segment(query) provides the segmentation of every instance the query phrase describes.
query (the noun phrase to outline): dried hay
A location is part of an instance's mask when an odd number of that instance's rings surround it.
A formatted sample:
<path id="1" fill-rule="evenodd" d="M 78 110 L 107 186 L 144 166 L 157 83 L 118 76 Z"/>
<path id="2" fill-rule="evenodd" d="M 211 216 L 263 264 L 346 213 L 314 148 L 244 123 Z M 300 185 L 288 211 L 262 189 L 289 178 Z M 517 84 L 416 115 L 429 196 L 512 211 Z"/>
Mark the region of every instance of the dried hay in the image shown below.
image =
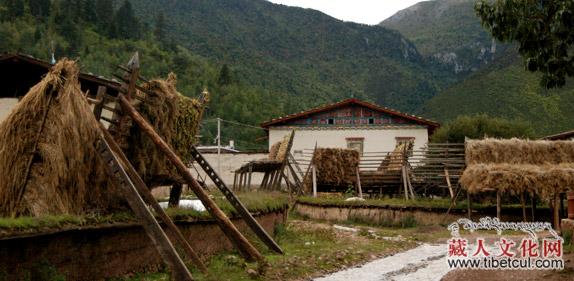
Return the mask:
<path id="1" fill-rule="evenodd" d="M 556 192 L 564 192 L 574 185 L 574 163 L 562 163 L 564 164 L 543 165 L 513 164 L 474 164 L 467 167 L 460 179 L 461 184 L 471 193 L 478 193 L 484 191 L 495 190 L 499 190 L 506 193 L 517 194 L 524 192 L 535 193 L 544 198 L 547 198 Z"/>
<path id="2" fill-rule="evenodd" d="M 477 193 L 482 191 L 495 190 L 516 194 L 524 192 L 535 193 L 543 197 L 547 198 L 557 192 L 565 192 L 574 185 L 574 141 L 569 141 L 521 140 L 516 138 L 507 140 L 491 139 L 466 141 L 465 153 L 467 167 L 459 181 L 470 193 Z"/>
<path id="3" fill-rule="evenodd" d="M 281 162 L 283 162 L 288 154 L 290 149 L 291 144 L 290 143 L 291 137 L 294 133 L 293 131 L 283 137 L 283 140 L 282 140 L 277 152 L 276 156 L 274 160 Z"/>
<path id="4" fill-rule="evenodd" d="M 204 111 L 204 106 L 208 99 L 201 101 L 183 96 L 176 89 L 177 80 L 175 74 L 169 73 L 167 80 L 153 80 L 143 86 L 149 93 L 145 102 L 140 104 L 138 111 L 155 129 L 185 163 L 190 163 L 194 160 L 191 155 L 191 146 L 195 144 L 200 122 Z M 140 131 L 138 127 L 134 125 L 131 132 L 129 141 L 130 147 L 128 154 L 133 165 L 149 187 L 165 184 L 170 184 L 174 181 L 183 181 L 177 171 L 164 154 L 159 151 L 149 137 Z"/>
<path id="5" fill-rule="evenodd" d="M 326 185 L 343 186 L 354 185 L 356 182 L 356 173 L 360 159 L 358 151 L 350 149 L 328 148 L 317 148 L 314 153 L 312 160 L 317 170 L 317 181 L 318 185 Z"/>
<path id="6" fill-rule="evenodd" d="M 548 164 L 574 163 L 574 141 L 555 141 L 537 140 L 505 139 L 490 139 L 480 140 L 472 140 L 466 142 L 465 156 L 467 165 L 486 163 L 531 164 L 529 165 Z"/>
<path id="7" fill-rule="evenodd" d="M 23 215 L 38 216 L 50 214 L 78 214 L 88 212 L 103 212 L 123 207 L 123 201 L 119 192 L 106 174 L 105 167 L 96 150 L 96 142 L 99 136 L 98 125 L 82 92 L 78 80 L 79 70 L 74 61 L 63 59 L 55 65 L 43 79 L 29 91 L 0 125 L 0 200 L 0 216 L 12 216 Z M 30 157 L 34 155 L 32 165 L 27 174 Z M 34 154 L 36 139 L 37 147 Z M 44 114 L 46 117 L 43 127 Z"/>
<path id="8" fill-rule="evenodd" d="M 270 147 L 268 159 L 271 160 L 275 160 L 278 152 L 279 148 L 280 147 L 282 142 L 280 141 L 275 143 Z"/>
<path id="9" fill-rule="evenodd" d="M 394 152 L 389 153 L 381 163 L 381 164 L 377 169 L 377 171 L 388 172 L 396 172 L 401 171 L 405 158 L 405 154 L 411 147 L 412 149 L 412 144 L 406 143 L 398 143 L 393 151 Z"/>

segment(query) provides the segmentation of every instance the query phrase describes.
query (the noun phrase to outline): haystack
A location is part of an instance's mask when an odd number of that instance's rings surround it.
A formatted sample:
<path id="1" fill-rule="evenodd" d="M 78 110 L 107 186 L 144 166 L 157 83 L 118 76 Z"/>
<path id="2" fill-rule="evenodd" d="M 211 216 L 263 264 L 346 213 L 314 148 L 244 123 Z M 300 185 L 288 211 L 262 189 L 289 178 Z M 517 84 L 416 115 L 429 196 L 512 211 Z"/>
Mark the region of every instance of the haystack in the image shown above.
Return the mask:
<path id="1" fill-rule="evenodd" d="M 270 147 L 269 153 L 268 160 L 275 160 L 277 156 L 278 150 L 279 152 L 279 148 L 281 145 L 282 141 L 280 141 L 275 143 Z"/>
<path id="2" fill-rule="evenodd" d="M 475 193 L 494 190 L 514 194 L 519 194 L 524 192 L 535 193 L 546 198 L 558 192 L 564 192 L 574 187 L 574 141 L 537 141 L 513 139 L 508 140 L 486 139 L 467 141 L 465 150 L 467 166 L 460 179 L 460 183 L 471 193 Z"/>
<path id="3" fill-rule="evenodd" d="M 403 166 L 405 159 L 406 155 L 405 154 L 412 149 L 412 144 L 403 142 L 396 145 L 394 150 L 385 157 L 381 164 L 377 169 L 377 171 L 388 173 L 391 172 L 400 172 Z"/>
<path id="4" fill-rule="evenodd" d="M 96 150 L 96 142 L 99 136 L 99 131 L 97 123 L 85 97 L 81 91 L 78 79 L 79 70 L 74 61 L 63 59 L 55 65 L 43 79 L 29 91 L 0 125 L 0 200 L 0 216 L 28 215 L 37 216 L 52 214 L 76 214 L 88 212 L 106 212 L 124 206 L 121 195 L 105 172 L 105 167 Z"/>
<path id="5" fill-rule="evenodd" d="M 350 149 L 328 148 L 317 148 L 314 153 L 312 160 L 317 170 L 317 181 L 318 185 L 348 186 L 356 184 L 356 175 L 360 160 L 358 151 Z"/>
<path id="6" fill-rule="evenodd" d="M 574 163 L 574 141 L 555 141 L 537 140 L 505 139 L 490 139 L 480 140 L 472 140 L 466 142 L 465 156 L 467 165 L 482 163 L 528 164 L 532 165 L 547 164 Z"/>
<path id="7" fill-rule="evenodd" d="M 153 80 L 143 86 L 150 93 L 146 97 L 146 101 L 139 106 L 139 112 L 155 129 L 185 163 L 191 163 L 193 159 L 191 155 L 191 147 L 196 144 L 196 139 L 205 104 L 209 100 L 206 95 L 202 101 L 186 97 L 179 93 L 176 88 L 177 80 L 175 74 L 169 73 L 167 80 Z M 163 153 L 158 150 L 155 145 L 138 127 L 134 126 L 131 131 L 129 141 L 130 149 L 127 153 L 135 168 L 150 188 L 156 186 L 182 180 L 175 168 Z"/>

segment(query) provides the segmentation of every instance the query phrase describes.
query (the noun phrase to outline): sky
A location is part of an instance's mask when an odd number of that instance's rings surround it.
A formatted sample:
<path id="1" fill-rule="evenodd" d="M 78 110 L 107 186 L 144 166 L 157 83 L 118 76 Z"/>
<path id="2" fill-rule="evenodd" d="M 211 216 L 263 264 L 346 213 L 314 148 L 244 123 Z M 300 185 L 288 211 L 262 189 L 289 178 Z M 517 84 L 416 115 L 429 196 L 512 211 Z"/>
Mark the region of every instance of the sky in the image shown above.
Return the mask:
<path id="1" fill-rule="evenodd" d="M 396 13 L 398 11 L 413 5 L 422 0 L 269 0 L 270 2 L 292 6 L 315 9 L 341 20 L 354 22 L 372 25 L 377 24 Z"/>

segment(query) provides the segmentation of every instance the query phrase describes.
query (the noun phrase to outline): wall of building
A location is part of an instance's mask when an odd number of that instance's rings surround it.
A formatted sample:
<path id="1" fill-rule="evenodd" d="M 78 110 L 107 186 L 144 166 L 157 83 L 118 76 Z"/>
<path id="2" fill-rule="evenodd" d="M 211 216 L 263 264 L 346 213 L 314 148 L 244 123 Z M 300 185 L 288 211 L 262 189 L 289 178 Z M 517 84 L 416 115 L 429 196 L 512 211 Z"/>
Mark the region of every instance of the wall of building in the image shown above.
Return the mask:
<path id="1" fill-rule="evenodd" d="M 396 126 L 391 128 L 360 128 L 328 129 L 324 128 L 318 129 L 308 129 L 306 128 L 296 129 L 292 151 L 296 157 L 299 151 L 306 149 L 313 149 L 316 142 L 318 147 L 333 148 L 347 148 L 347 138 L 364 138 L 363 147 L 363 152 L 386 152 L 393 151 L 397 142 L 396 137 L 412 137 L 415 139 L 414 144 L 414 149 L 420 149 L 428 143 L 428 133 L 427 129 L 419 126 L 408 126 L 400 127 Z M 269 129 L 269 145 L 281 140 L 286 135 L 290 132 L 291 128 L 276 128 Z"/>
<path id="2" fill-rule="evenodd" d="M 0 122 L 4 120 L 10 113 L 14 106 L 18 103 L 18 99 L 16 98 L 0 98 Z"/>
<path id="3" fill-rule="evenodd" d="M 234 178 L 234 171 L 250 161 L 264 159 L 268 158 L 268 153 L 235 153 L 237 154 L 225 153 L 221 154 L 221 173 L 218 169 L 218 157 L 217 153 L 204 153 L 202 154 L 208 162 L 230 188 L 233 184 Z M 252 178 L 252 184 L 257 184 L 261 183 L 263 176 L 261 173 L 253 173 Z M 200 173 L 201 178 L 206 178 L 206 175 L 199 165 L 195 164 L 197 169 Z M 208 177 L 207 183 L 208 186 L 214 185 Z M 198 173 L 192 168 L 192 174 L 196 175 Z"/>

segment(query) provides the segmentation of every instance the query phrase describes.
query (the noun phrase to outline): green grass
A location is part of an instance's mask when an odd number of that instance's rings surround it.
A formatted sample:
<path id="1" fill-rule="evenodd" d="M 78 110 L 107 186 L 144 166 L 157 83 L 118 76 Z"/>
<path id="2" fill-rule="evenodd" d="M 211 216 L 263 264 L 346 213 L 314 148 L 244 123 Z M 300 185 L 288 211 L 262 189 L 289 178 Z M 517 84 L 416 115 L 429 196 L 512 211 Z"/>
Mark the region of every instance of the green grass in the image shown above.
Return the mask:
<path id="1" fill-rule="evenodd" d="M 208 277 L 194 270 L 192 274 L 196 280 L 307 280 L 321 273 L 333 272 L 342 268 L 362 263 L 379 256 L 398 252 L 416 246 L 415 241 L 424 241 L 434 234 L 444 232 L 442 228 L 412 228 L 408 229 L 362 228 L 355 235 L 348 232 L 338 232 L 331 225 L 316 221 L 291 220 L 285 225 L 278 225 L 275 230 L 275 238 L 285 252 L 285 255 L 279 255 L 267 250 L 262 245 L 257 245 L 257 249 L 262 249 L 267 262 L 266 264 L 246 263 L 234 252 L 226 252 L 212 257 L 206 263 L 209 273 Z M 168 280 L 168 273 L 142 274 L 127 278 L 122 280 Z M 408 238 L 403 241 L 388 241 L 371 234 L 372 230 L 379 236 L 392 236 L 401 235 Z M 251 276 L 246 272 L 251 269 L 260 275 Z M 442 233 L 441 237 L 446 234 Z"/>
<path id="2" fill-rule="evenodd" d="M 73 215 L 68 214 L 54 215 L 50 215 L 39 217 L 30 217 L 0 218 L 0 232 L 21 231 L 33 231 L 43 229 L 55 229 L 84 226 L 92 226 L 104 224 L 123 223 L 135 223 L 137 222 L 134 216 L 130 211 L 105 215 L 97 214 Z M 238 194 L 239 199 L 248 209 L 252 213 L 263 213 L 277 211 L 288 208 L 288 200 L 287 195 L 279 193 L 267 193 L 257 192 L 255 193 L 244 193 Z M 188 209 L 170 208 L 165 212 L 176 221 L 191 221 L 200 219 L 205 220 L 211 217 L 208 212 L 200 212 Z M 217 205 L 228 215 L 233 216 L 237 215 L 235 211 L 228 201 L 217 193 L 213 194 Z"/>

